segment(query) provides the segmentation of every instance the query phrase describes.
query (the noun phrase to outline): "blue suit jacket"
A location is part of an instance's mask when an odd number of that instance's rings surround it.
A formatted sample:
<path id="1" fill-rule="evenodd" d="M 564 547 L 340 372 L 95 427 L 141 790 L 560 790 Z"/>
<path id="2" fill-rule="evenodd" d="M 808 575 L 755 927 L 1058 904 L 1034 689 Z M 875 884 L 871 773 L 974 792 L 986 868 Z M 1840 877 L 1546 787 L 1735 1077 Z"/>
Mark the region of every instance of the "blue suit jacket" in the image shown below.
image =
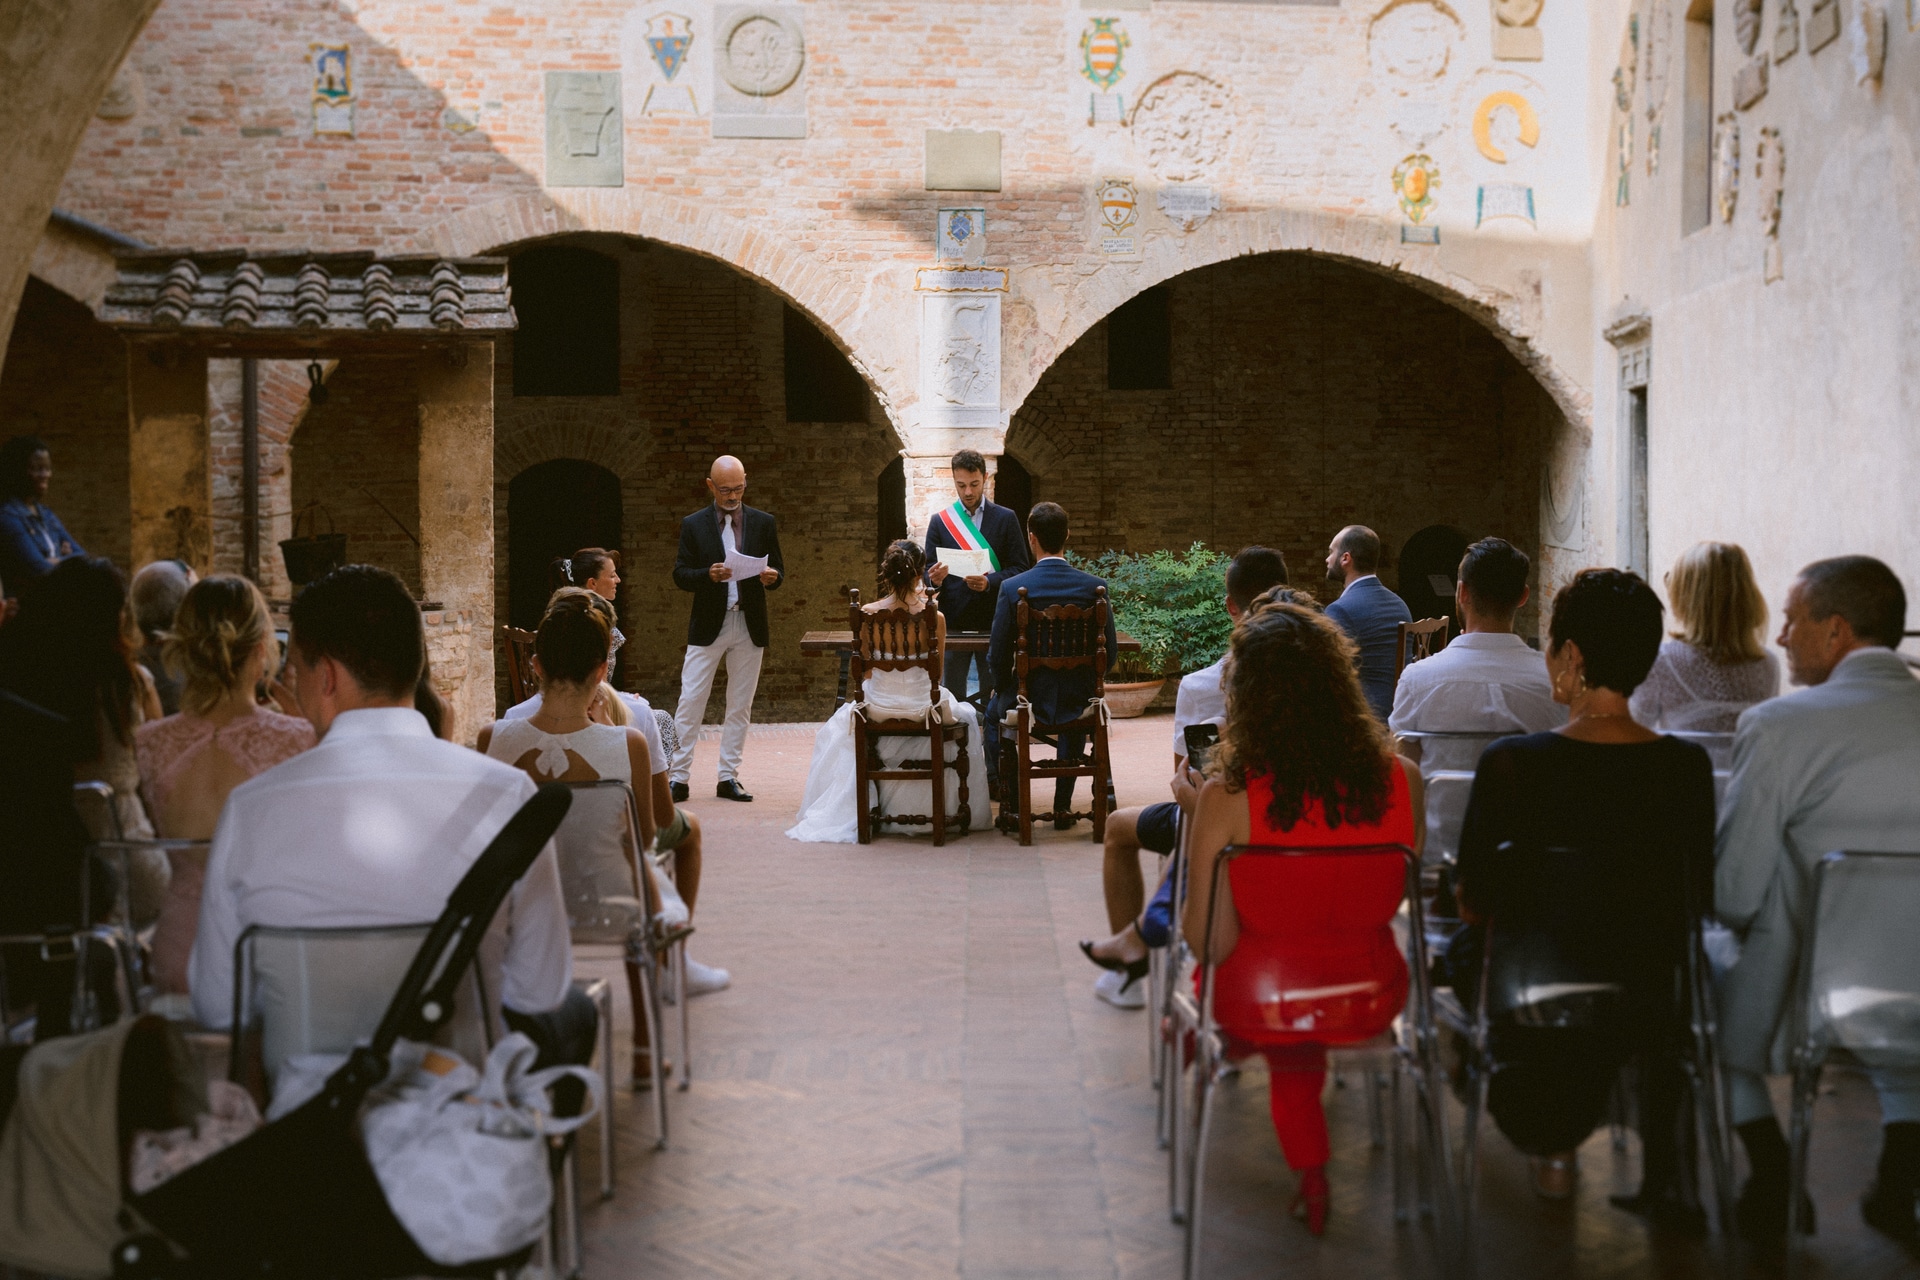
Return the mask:
<path id="1" fill-rule="evenodd" d="M 1001 584 L 989 646 L 989 665 L 995 676 L 996 704 L 1012 705 L 1017 693 L 1014 668 L 1016 616 L 1020 588 L 1027 588 L 1029 605 L 1037 609 L 1057 605 L 1092 606 L 1096 588 L 1106 586 L 1105 580 L 1072 567 L 1062 558 L 1046 558 L 1024 573 L 1008 577 Z M 1094 671 L 1090 667 L 1066 671 L 1038 668 L 1029 673 L 1029 696 L 1038 718 L 1044 723 L 1060 723 L 1080 717 L 1094 690 Z M 1117 655 L 1117 632 L 1110 607 L 1105 630 L 1110 665 Z"/>
<path id="2" fill-rule="evenodd" d="M 1028 545 L 1015 513 L 1010 509 L 984 500 L 975 523 L 999 559 L 1002 568 L 987 575 L 989 584 L 984 592 L 976 593 L 970 590 L 961 576 L 949 574 L 937 589 L 938 607 L 948 623 L 948 630 L 987 631 L 994 620 L 998 589 L 1005 578 L 1026 572 L 1031 566 Z M 937 513 L 930 521 L 924 546 L 929 566 L 937 561 L 936 549 L 960 547 Z"/>
<path id="3" fill-rule="evenodd" d="M 1399 624 L 1413 620 L 1405 602 L 1373 575 L 1352 582 L 1338 599 L 1326 607 L 1325 612 L 1359 647 L 1359 676 L 1368 703 L 1383 724 L 1388 719 L 1393 707 L 1395 655 Z"/>
<path id="4" fill-rule="evenodd" d="M 86 553 L 50 508 L 41 505 L 37 512 L 22 499 L 14 498 L 0 504 L 0 588 L 14 595 L 32 579 L 45 575 L 62 559 Z M 42 532 L 53 542 L 53 553 L 49 555 L 41 537 Z"/>

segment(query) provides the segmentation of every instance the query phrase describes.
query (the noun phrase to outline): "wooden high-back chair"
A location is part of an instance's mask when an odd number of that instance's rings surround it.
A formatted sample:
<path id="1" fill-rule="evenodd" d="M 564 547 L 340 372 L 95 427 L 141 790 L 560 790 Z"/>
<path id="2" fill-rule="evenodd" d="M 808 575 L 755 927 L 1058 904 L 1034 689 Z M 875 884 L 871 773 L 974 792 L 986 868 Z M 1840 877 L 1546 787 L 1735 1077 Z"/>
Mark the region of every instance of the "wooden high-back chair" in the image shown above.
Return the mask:
<path id="1" fill-rule="evenodd" d="M 1405 666 L 1432 656 L 1447 645 L 1451 620 L 1445 616 L 1398 624 L 1398 632 L 1394 678 L 1396 686 Z"/>
<path id="2" fill-rule="evenodd" d="M 853 716 L 859 844 L 871 844 L 874 827 L 882 825 L 931 825 L 935 847 L 943 846 L 947 828 L 946 773 L 950 767 L 958 775 L 957 817 L 962 835 L 970 829 L 968 731 L 965 723 L 943 724 L 933 710 L 941 690 L 944 656 L 938 641 L 939 611 L 930 603 L 917 614 L 900 608 L 871 613 L 862 610 L 857 591 L 850 593 L 849 628 L 853 634 L 850 676 L 850 694 L 864 703 L 864 683 L 869 672 L 921 670 L 928 674 L 929 714 L 920 719 L 874 719 L 858 710 Z M 932 791 L 932 814 L 886 814 L 875 784 L 892 781 L 927 781 Z M 909 759 L 890 766 L 880 758 L 878 747 L 883 738 L 919 737 L 926 741 L 931 751 L 927 760 Z M 945 760 L 945 744 L 957 742 L 956 759 L 950 763 Z"/>
<path id="3" fill-rule="evenodd" d="M 1018 698 L 1003 727 L 1001 780 L 1013 789 L 1020 844 L 1031 845 L 1033 820 L 1090 819 L 1095 842 L 1103 841 L 1111 784 L 1111 769 L 1106 715 L 1092 704 L 1077 718 L 1058 723 L 1038 722 L 1030 701 L 1030 674 L 1036 669 L 1061 672 L 1090 667 L 1094 676 L 1092 699 L 1102 701 L 1108 664 L 1107 627 L 1110 608 L 1105 587 L 1100 586 L 1091 606 L 1056 605 L 1038 609 L 1028 601 L 1026 588 L 1020 588 L 1016 608 L 1014 668 Z M 1092 779 L 1093 794 L 1090 812 L 1033 812 L 1030 786 L 1034 779 L 1084 778 Z M 1083 755 L 1063 760 L 1033 761 L 1031 751 L 1036 740 L 1056 748 L 1061 734 L 1087 734 L 1094 744 L 1091 762 Z M 1001 824 L 1007 830 L 1006 806 L 1003 799 Z"/>
<path id="4" fill-rule="evenodd" d="M 527 700 L 539 691 L 539 683 L 534 671 L 533 660 L 536 637 L 534 633 L 504 624 L 501 628 L 507 662 L 507 679 L 511 705 L 516 705 Z"/>

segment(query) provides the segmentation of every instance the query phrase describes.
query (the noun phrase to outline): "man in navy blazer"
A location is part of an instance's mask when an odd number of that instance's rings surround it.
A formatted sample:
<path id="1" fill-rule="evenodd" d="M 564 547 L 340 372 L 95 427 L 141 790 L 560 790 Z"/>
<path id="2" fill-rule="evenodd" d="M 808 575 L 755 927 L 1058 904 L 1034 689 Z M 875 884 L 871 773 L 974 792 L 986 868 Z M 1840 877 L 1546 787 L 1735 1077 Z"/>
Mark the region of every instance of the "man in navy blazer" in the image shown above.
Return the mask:
<path id="1" fill-rule="evenodd" d="M 1001 581 L 1029 570 L 1033 563 L 1015 511 L 986 500 L 986 461 L 978 451 L 964 448 L 953 456 L 950 467 L 958 501 L 931 517 L 924 545 L 929 566 L 928 581 L 936 589 L 938 606 L 946 620 L 949 636 L 958 631 L 985 632 L 992 626 Z M 989 704 L 995 683 L 986 653 L 957 652 L 950 648 L 945 655 L 944 682 L 956 699 L 966 697 L 969 666 L 977 667 L 982 706 Z M 963 577 L 950 573 L 947 566 L 936 561 L 940 548 L 979 549 L 982 542 L 992 551 L 1000 566 L 985 575 Z"/>
<path id="2" fill-rule="evenodd" d="M 1003 580 L 993 621 L 988 661 L 996 683 L 996 693 L 982 728 L 990 776 L 998 768 L 1001 721 L 1016 703 L 1018 691 L 1014 667 L 1016 640 L 1016 613 L 1020 589 L 1026 588 L 1028 604 L 1036 609 L 1065 604 L 1090 608 L 1105 580 L 1072 567 L 1062 556 L 1068 533 L 1068 515 L 1059 505 L 1045 501 L 1034 506 L 1028 518 L 1028 545 L 1036 561 L 1030 570 Z M 1055 723 L 1081 718 L 1095 690 L 1094 674 L 1090 667 L 1061 671 L 1038 667 L 1029 672 L 1029 696 L 1038 722 Z M 1054 810 L 1061 813 L 1070 807 L 1075 778 L 1056 778 Z M 1077 756 L 1084 747 L 1085 734 L 1060 734 L 1056 754 L 1061 757 Z M 1106 643 L 1110 660 L 1117 652 L 1117 632 L 1110 608 L 1106 623 Z"/>
<path id="3" fill-rule="evenodd" d="M 1328 581 L 1344 585 L 1342 593 L 1324 612 L 1359 646 L 1359 674 L 1364 694 L 1376 717 L 1384 724 L 1392 712 L 1395 689 L 1395 648 L 1399 640 L 1399 624 L 1412 621 L 1410 611 L 1400 596 L 1385 587 L 1376 574 L 1381 556 L 1381 542 L 1374 530 L 1354 524 L 1341 530 L 1331 542 L 1327 565 Z"/>

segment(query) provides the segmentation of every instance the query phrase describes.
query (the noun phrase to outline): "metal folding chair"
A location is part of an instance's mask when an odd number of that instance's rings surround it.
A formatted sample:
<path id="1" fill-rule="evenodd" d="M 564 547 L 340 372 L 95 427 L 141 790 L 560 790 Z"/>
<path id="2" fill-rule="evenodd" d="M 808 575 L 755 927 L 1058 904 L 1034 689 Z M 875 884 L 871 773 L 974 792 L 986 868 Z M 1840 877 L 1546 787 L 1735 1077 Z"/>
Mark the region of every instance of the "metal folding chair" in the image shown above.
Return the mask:
<path id="1" fill-rule="evenodd" d="M 1790 1018 L 1790 1048 L 1793 1076 L 1788 1274 L 1793 1278 L 1804 1271 L 1803 1205 L 1813 1124 L 1813 1110 L 1823 1068 L 1840 1063 L 1868 1069 L 1920 1071 L 1920 949 L 1912 945 L 1913 904 L 1920 892 L 1920 852 L 1828 852 L 1817 865 L 1801 924 L 1801 954 Z"/>

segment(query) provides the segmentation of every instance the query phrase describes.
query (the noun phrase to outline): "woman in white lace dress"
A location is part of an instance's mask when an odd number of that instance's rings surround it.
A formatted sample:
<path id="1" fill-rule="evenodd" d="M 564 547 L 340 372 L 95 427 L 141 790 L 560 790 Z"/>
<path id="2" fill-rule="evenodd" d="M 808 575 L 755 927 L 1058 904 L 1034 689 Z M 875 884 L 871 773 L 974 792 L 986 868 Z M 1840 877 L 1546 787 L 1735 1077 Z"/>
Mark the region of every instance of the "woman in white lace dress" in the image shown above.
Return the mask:
<path id="1" fill-rule="evenodd" d="M 785 833 L 796 841 L 853 843 L 857 841 L 856 761 L 851 720 L 859 703 L 843 705 L 818 732 L 798 822 Z M 971 704 L 956 700 L 935 681 L 931 689 L 924 669 L 877 671 L 867 676 L 860 694 L 868 717 L 876 719 L 919 719 L 933 706 L 944 722 L 966 724 L 970 792 L 985 806 L 985 759 L 977 713 Z M 863 608 L 870 613 L 899 608 L 915 613 L 936 607 L 924 584 L 925 556 L 917 543 L 903 538 L 889 545 L 880 567 L 878 586 L 884 596 Z M 928 813 L 932 809 L 931 786 L 928 782 L 878 782 L 881 806 L 887 814 Z M 926 740 L 889 737 L 878 742 L 879 757 L 889 766 L 917 757 L 925 760 Z M 949 818 L 958 816 L 958 787 L 951 777 L 946 788 Z M 938 618 L 936 647 L 944 650 L 945 619 Z M 946 744 L 947 759 L 953 760 L 957 744 Z"/>
<path id="2" fill-rule="evenodd" d="M 1779 661 L 1763 647 L 1766 607 L 1745 551 L 1735 543 L 1701 542 L 1685 551 L 1664 579 L 1673 615 L 1683 628 L 1663 643 L 1651 673 L 1630 699 L 1633 717 L 1646 726 L 1668 732 L 1732 733 L 1742 711 L 1779 693 Z"/>

